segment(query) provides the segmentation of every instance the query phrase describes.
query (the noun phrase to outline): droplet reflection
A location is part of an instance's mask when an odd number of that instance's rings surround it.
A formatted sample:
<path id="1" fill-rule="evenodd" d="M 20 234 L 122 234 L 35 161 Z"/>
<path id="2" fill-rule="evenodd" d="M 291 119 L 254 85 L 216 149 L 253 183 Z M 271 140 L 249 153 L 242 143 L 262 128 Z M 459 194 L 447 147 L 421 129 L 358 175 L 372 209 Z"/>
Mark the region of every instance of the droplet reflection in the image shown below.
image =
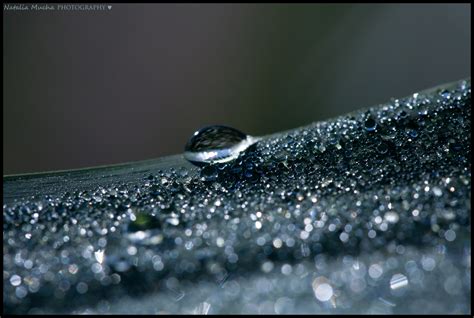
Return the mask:
<path id="1" fill-rule="evenodd" d="M 239 154 L 247 149 L 251 145 L 258 141 L 258 138 L 247 135 L 236 129 L 225 126 L 216 125 L 214 126 L 208 126 L 196 131 L 186 145 L 184 156 L 187 160 L 196 165 L 200 166 L 212 163 L 221 163 L 230 161 L 238 157 Z"/>

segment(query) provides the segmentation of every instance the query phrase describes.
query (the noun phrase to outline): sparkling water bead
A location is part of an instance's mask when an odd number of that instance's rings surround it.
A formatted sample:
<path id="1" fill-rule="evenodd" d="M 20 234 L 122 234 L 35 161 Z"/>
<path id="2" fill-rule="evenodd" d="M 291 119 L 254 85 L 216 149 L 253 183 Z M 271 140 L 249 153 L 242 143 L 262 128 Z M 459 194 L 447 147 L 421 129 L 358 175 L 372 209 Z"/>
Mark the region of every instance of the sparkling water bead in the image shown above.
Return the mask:
<path id="1" fill-rule="evenodd" d="M 247 135 L 236 129 L 225 126 L 216 125 L 205 127 L 195 132 L 186 145 L 184 156 L 187 160 L 196 165 L 200 166 L 213 163 L 221 163 L 230 161 L 238 157 L 239 154 L 244 151 L 257 140 L 257 139 Z"/>
<path id="2" fill-rule="evenodd" d="M 368 131 L 374 131 L 376 129 L 377 125 L 376 121 L 370 116 L 365 120 L 365 129 Z"/>

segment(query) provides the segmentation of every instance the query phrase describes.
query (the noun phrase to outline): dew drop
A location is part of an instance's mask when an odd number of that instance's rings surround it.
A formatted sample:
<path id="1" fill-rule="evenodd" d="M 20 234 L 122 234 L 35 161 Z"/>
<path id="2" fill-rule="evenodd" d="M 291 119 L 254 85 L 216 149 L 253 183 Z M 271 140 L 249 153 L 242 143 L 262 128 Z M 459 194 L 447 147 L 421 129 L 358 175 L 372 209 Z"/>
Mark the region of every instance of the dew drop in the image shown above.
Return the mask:
<path id="1" fill-rule="evenodd" d="M 20 276 L 17 275 L 13 275 L 10 279 L 10 283 L 14 286 L 18 286 L 20 285 L 22 280 Z"/>
<path id="2" fill-rule="evenodd" d="M 376 128 L 377 124 L 375 120 L 371 117 L 369 116 L 365 121 L 365 129 L 368 131 L 374 131 Z"/>
<path id="3" fill-rule="evenodd" d="M 395 290 L 408 286 L 408 280 L 406 276 L 402 274 L 398 273 L 394 275 L 393 275 L 390 281 L 390 288 L 393 290 Z"/>
<path id="4" fill-rule="evenodd" d="M 387 153 L 388 149 L 388 148 L 387 144 L 382 142 L 383 143 L 380 143 L 377 147 L 377 151 L 382 154 L 383 154 Z"/>
<path id="5" fill-rule="evenodd" d="M 206 181 L 211 182 L 217 180 L 218 176 L 219 176 L 218 171 L 213 164 L 211 167 L 211 165 L 203 168 L 200 173 L 201 179 L 202 181 Z"/>
<path id="6" fill-rule="evenodd" d="M 440 92 L 440 94 L 443 98 L 448 99 L 451 97 L 451 93 L 447 90 L 444 90 Z"/>
<path id="7" fill-rule="evenodd" d="M 329 301 L 333 296 L 334 292 L 332 287 L 329 283 L 325 277 L 318 277 L 312 282 L 312 286 L 314 294 L 317 300 L 324 302 Z"/>
<path id="8" fill-rule="evenodd" d="M 326 301 L 330 300 L 333 294 L 333 290 L 331 286 L 328 284 L 321 284 L 314 290 L 316 297 L 319 301 Z"/>
<path id="9" fill-rule="evenodd" d="M 236 159 L 240 153 L 246 150 L 251 145 L 255 143 L 259 139 L 247 135 L 236 129 L 230 127 L 217 125 L 205 127 L 195 132 L 186 145 L 184 155 L 185 159 L 198 166 L 214 163 L 221 163 L 230 161 Z"/>

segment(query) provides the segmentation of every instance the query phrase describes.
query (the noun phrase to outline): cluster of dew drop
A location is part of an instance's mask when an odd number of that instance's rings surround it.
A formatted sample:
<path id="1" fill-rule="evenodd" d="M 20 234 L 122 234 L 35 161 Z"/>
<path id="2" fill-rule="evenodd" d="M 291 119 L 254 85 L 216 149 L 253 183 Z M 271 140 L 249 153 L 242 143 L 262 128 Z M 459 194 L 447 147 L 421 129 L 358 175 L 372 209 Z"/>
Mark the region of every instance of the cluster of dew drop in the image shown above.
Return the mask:
<path id="1" fill-rule="evenodd" d="M 237 278 L 252 274 L 271 275 L 291 285 L 289 278 L 297 272 L 299 277 L 309 277 L 312 302 L 330 304 L 323 308 L 349 308 L 381 284 L 389 286 L 393 297 L 402 297 L 409 284 L 407 265 L 411 260 L 404 257 L 404 263 L 393 265 L 389 257 L 403 255 L 414 249 L 432 249 L 437 256 L 419 256 L 420 267 L 429 272 L 435 270 L 439 254 L 448 255 L 451 250 L 459 251 L 456 243 L 470 235 L 470 154 L 471 87 L 469 79 L 443 90 L 393 100 L 389 103 L 275 136 L 255 138 L 225 126 L 207 127 L 194 135 L 186 147 L 185 158 L 200 166 L 197 172 L 184 168 L 173 168 L 148 174 L 135 181 L 116 184 L 105 184 L 95 189 L 22 199 L 3 206 L 4 268 L 4 304 L 8 313 L 40 313 L 48 310 L 62 312 L 75 308 L 91 308 L 101 299 L 101 305 L 128 295 L 144 295 L 164 282 L 178 302 L 184 297 L 178 285 L 196 281 L 221 283 L 231 274 Z M 470 274 L 470 261 L 461 261 L 456 268 L 457 275 L 443 271 L 433 278 L 438 285 L 433 285 L 462 305 L 467 299 L 459 296 L 471 291 L 460 277 Z M 320 258 L 342 258 L 341 269 L 335 264 L 333 273 L 326 268 L 326 276 L 321 276 Z M 279 296 L 271 305 L 278 314 L 295 301 L 290 294 Z M 365 253 L 382 253 L 376 263 L 360 265 L 356 257 Z M 470 240 L 462 246 L 463 258 L 470 258 Z M 412 288 L 411 293 L 424 293 L 423 282 Z M 302 275 L 308 268 L 297 270 L 303 264 L 314 269 L 311 275 Z M 208 311 L 217 309 L 206 302 L 198 308 Z M 393 302 L 382 297 L 384 306 L 397 308 Z M 251 313 L 254 304 L 248 299 L 246 306 Z M 337 280 L 337 273 L 343 272 L 346 278 Z M 361 265 L 367 275 L 358 273 Z M 256 294 L 263 289 L 256 285 Z"/>

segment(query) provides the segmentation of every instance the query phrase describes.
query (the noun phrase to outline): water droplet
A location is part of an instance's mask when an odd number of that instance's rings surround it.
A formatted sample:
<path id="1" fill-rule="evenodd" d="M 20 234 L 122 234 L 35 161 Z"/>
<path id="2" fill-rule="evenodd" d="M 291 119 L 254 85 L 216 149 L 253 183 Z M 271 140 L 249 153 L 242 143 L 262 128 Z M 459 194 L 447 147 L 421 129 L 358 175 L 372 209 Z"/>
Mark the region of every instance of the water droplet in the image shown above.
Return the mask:
<path id="1" fill-rule="evenodd" d="M 390 281 L 390 288 L 393 290 L 395 290 L 408 286 L 408 280 L 406 276 L 402 274 L 398 273 L 398 274 L 393 275 Z"/>
<path id="2" fill-rule="evenodd" d="M 245 134 L 240 131 L 230 127 L 217 125 L 215 126 L 209 126 L 196 131 L 186 145 L 184 155 L 185 159 L 198 166 L 213 163 L 221 163 L 230 161 L 238 157 L 239 154 L 247 149 L 251 145 L 260 139 Z"/>
<path id="3" fill-rule="evenodd" d="M 383 154 L 387 153 L 388 149 L 388 145 L 385 143 L 384 142 L 380 143 L 377 147 L 377 151 L 382 154 Z"/>
<path id="4" fill-rule="evenodd" d="M 445 235 L 446 240 L 450 242 L 454 241 L 456 238 L 456 234 L 453 230 L 449 229 L 451 230 L 446 231 L 444 237 Z"/>
<path id="5" fill-rule="evenodd" d="M 218 176 L 218 171 L 215 166 L 212 165 L 205 167 L 201 170 L 200 175 L 202 180 L 205 181 L 213 181 L 217 180 Z"/>
<path id="6" fill-rule="evenodd" d="M 369 268 L 368 272 L 370 277 L 373 279 L 377 279 L 381 277 L 383 274 L 383 269 L 380 265 L 376 264 L 372 264 Z"/>
<path id="7" fill-rule="evenodd" d="M 312 285 L 314 294 L 317 299 L 322 302 L 329 301 L 333 296 L 334 292 L 332 287 L 329 283 L 325 277 L 318 277 L 313 281 Z"/>
<path id="8" fill-rule="evenodd" d="M 22 298 L 26 297 L 27 293 L 28 293 L 26 288 L 22 286 L 15 288 L 15 295 L 19 298 L 21 299 Z"/>
<path id="9" fill-rule="evenodd" d="M 17 275 L 13 275 L 10 279 L 10 283 L 14 286 L 18 286 L 20 285 L 22 280 L 20 276 Z"/>
<path id="10" fill-rule="evenodd" d="M 365 124 L 365 129 L 368 131 L 374 131 L 376 128 L 377 124 L 375 120 L 371 117 L 370 116 L 366 119 Z"/>
<path id="11" fill-rule="evenodd" d="M 391 126 L 392 127 L 387 127 L 382 131 L 381 138 L 384 140 L 392 140 L 396 138 L 397 134 L 397 130 L 395 127 Z"/>
<path id="12" fill-rule="evenodd" d="M 440 95 L 446 99 L 449 99 L 451 97 L 451 93 L 447 90 L 444 90 L 440 92 Z"/>

